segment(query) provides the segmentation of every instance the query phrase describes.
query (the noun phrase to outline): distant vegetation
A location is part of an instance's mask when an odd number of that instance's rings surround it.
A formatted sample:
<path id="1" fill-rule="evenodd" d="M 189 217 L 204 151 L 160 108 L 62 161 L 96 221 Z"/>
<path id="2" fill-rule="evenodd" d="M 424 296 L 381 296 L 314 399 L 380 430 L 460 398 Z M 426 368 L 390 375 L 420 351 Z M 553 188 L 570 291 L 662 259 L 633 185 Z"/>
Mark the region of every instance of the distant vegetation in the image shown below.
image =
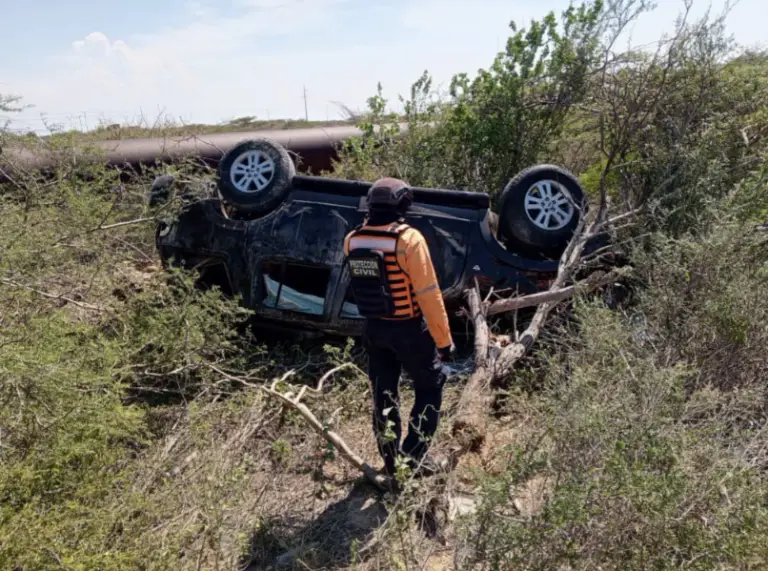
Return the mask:
<path id="1" fill-rule="evenodd" d="M 352 344 L 282 344 L 244 332 L 246 311 L 214 291 L 197 291 L 191 275 L 158 271 L 153 244 L 153 220 L 172 215 L 179 202 L 155 212 L 144 203 L 148 180 L 122 184 L 113 171 L 64 159 L 54 181 L 15 171 L 0 195 L 0 568 L 30 571 L 53 569 L 265 569 L 280 562 L 297 569 L 742 570 L 768 569 L 768 232 L 758 230 L 768 217 L 768 55 L 741 50 L 725 37 L 722 19 L 684 20 L 656 52 L 611 52 L 611 39 L 648 6 L 640 0 L 594 1 L 512 30 L 506 48 L 475 78 L 457 75 L 449 98 L 436 99 L 426 72 L 406 99 L 407 136 L 378 146 L 360 144 L 386 136 L 402 118 L 391 115 L 379 91 L 358 123 L 367 133 L 363 140 L 350 141 L 332 174 L 367 179 L 386 174 L 404 177 L 414 184 L 487 191 L 495 198 L 514 173 L 535 162 L 560 163 L 577 173 L 593 197 L 604 187 L 614 214 L 633 212 L 611 231 L 635 270 L 629 302 L 614 310 L 598 299 L 580 298 L 554 316 L 545 339 L 498 390 L 497 409 L 489 412 L 494 437 L 483 452 L 466 458 L 452 477 L 450 490 L 475 497 L 476 510 L 451 524 L 443 545 L 414 528 L 434 490 L 427 481 L 392 503 L 367 502 L 348 468 L 297 417 L 266 398 L 256 387 L 297 366 L 299 382 L 309 382 L 341 361 L 365 367 L 365 355 Z M 338 374 L 311 408 L 378 466 L 371 430 L 366 378 L 353 367 Z M 372 523 L 371 514 L 386 513 L 386 524 Z M 445 401 L 454 402 L 458 388 L 452 384 Z M 444 433 L 437 446 L 452 444 Z"/>

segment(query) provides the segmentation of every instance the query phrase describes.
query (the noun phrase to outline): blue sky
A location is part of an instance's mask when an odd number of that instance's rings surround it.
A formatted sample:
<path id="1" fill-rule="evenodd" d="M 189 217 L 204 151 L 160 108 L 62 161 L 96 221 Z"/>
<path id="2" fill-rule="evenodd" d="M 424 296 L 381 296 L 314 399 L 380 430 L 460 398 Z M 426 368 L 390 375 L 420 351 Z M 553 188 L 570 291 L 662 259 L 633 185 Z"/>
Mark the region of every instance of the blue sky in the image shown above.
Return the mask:
<path id="1" fill-rule="evenodd" d="M 306 89 L 310 119 L 340 118 L 336 101 L 361 109 L 380 81 L 388 98 L 407 93 L 412 82 L 426 69 L 445 87 L 454 73 L 486 67 L 509 35 L 508 22 L 513 19 L 521 26 L 549 11 L 567 8 L 568 0 L 325 0 L 0 0 L 0 21 L 4 22 L 0 43 L 0 93 L 20 95 L 30 107 L 19 114 L 1 116 L 12 121 L 11 128 L 45 130 L 45 126 L 85 128 L 97 126 L 100 121 L 149 123 L 166 118 L 189 122 L 217 122 L 251 114 L 263 118 L 295 118 L 304 116 L 303 85 Z M 649 44 L 671 29 L 675 16 L 683 8 L 683 0 L 657 0 L 657 9 L 646 15 L 631 29 L 631 42 L 636 45 Z M 729 30 L 741 44 L 752 45 L 765 42 L 760 6 L 767 0 L 740 0 L 729 15 Z M 726 0 L 693 0 L 693 13 L 700 16 L 710 5 L 716 13 Z"/>

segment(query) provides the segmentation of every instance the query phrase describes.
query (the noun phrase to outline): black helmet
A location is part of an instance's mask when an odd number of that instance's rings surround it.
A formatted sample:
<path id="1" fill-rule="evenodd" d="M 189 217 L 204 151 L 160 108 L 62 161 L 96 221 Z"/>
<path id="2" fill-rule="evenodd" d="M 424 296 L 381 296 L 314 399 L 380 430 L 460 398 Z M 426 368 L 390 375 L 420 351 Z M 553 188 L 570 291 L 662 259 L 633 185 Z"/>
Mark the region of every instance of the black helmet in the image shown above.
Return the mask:
<path id="1" fill-rule="evenodd" d="M 368 192 L 367 198 L 368 208 L 369 212 L 374 211 L 396 212 L 400 215 L 404 215 L 407 210 L 413 202 L 413 193 L 411 189 L 405 181 L 395 178 L 385 177 L 374 182 Z"/>

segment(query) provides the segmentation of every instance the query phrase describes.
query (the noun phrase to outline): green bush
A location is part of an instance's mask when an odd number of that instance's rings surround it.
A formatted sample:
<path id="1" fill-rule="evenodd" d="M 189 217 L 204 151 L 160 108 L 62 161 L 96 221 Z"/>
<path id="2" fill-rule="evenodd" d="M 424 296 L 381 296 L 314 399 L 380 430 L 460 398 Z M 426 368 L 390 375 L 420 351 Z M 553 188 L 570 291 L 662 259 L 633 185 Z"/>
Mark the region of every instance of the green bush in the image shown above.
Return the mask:
<path id="1" fill-rule="evenodd" d="M 759 426 L 753 424 L 734 431 L 732 423 L 756 395 L 750 391 L 734 399 L 712 387 L 690 388 L 699 372 L 693 364 L 662 362 L 666 350 L 652 341 L 641 341 L 647 334 L 644 322 L 632 327 L 617 314 L 593 305 L 584 305 L 577 311 L 579 331 L 549 365 L 549 382 L 527 407 L 535 406 L 536 425 L 526 443 L 510 450 L 504 474 L 484 480 L 484 502 L 477 517 L 464 528 L 477 551 L 473 554 L 481 569 L 672 569 L 684 566 L 696 569 L 758 569 L 767 564 L 765 546 L 768 539 L 768 484 L 764 475 L 765 461 L 758 448 L 766 442 Z M 543 481 L 543 508 L 533 515 L 522 512 L 512 499 L 532 481 Z"/>
<path id="2" fill-rule="evenodd" d="M 599 0 L 566 9 L 559 23 L 552 12 L 540 21 L 533 21 L 528 29 L 517 30 L 513 21 L 510 26 L 514 33 L 508 40 L 504 51 L 498 54 L 488 70 L 480 70 L 473 80 L 462 72 L 452 79 L 449 100 L 433 100 L 431 77 L 426 72 L 414 83 L 408 100 L 403 100 L 405 111 L 402 120 L 408 123 L 408 133 L 398 145 L 386 144 L 375 148 L 371 143 L 385 141 L 398 130 L 399 117 L 385 111 L 387 102 L 381 95 L 381 86 L 377 95 L 369 99 L 370 116 L 361 125 L 364 131 L 363 140 L 346 143 L 342 159 L 334 172 L 344 176 L 370 179 L 386 174 L 406 178 L 411 184 L 475 190 L 497 195 L 512 176 L 537 161 L 563 132 L 572 111 L 586 96 L 589 71 L 597 62 L 602 34 L 606 33 L 610 10 Z M 380 131 L 374 133 L 373 124 L 384 125 Z"/>

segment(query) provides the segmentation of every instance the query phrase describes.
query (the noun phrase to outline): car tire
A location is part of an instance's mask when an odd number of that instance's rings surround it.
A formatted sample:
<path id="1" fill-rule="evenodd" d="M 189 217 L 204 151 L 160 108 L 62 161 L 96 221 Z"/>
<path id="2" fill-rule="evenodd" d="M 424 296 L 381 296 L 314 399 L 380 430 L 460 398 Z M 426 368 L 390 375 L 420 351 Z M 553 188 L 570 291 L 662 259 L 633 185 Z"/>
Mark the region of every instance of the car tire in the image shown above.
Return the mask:
<path id="1" fill-rule="evenodd" d="M 235 207 L 238 211 L 252 215 L 260 215 L 271 211 L 277 207 L 290 192 L 292 180 L 296 173 L 295 166 L 287 151 L 278 143 L 266 138 L 246 140 L 227 152 L 219 164 L 217 176 L 219 193 L 223 201 Z"/>
<path id="2" fill-rule="evenodd" d="M 584 202 L 585 193 L 577 178 L 563 167 L 545 164 L 531 167 L 522 171 L 506 185 L 502 192 L 499 213 L 499 233 L 501 238 L 507 245 L 520 250 L 527 255 L 554 257 L 559 257 L 572 237 L 586 206 Z"/>

